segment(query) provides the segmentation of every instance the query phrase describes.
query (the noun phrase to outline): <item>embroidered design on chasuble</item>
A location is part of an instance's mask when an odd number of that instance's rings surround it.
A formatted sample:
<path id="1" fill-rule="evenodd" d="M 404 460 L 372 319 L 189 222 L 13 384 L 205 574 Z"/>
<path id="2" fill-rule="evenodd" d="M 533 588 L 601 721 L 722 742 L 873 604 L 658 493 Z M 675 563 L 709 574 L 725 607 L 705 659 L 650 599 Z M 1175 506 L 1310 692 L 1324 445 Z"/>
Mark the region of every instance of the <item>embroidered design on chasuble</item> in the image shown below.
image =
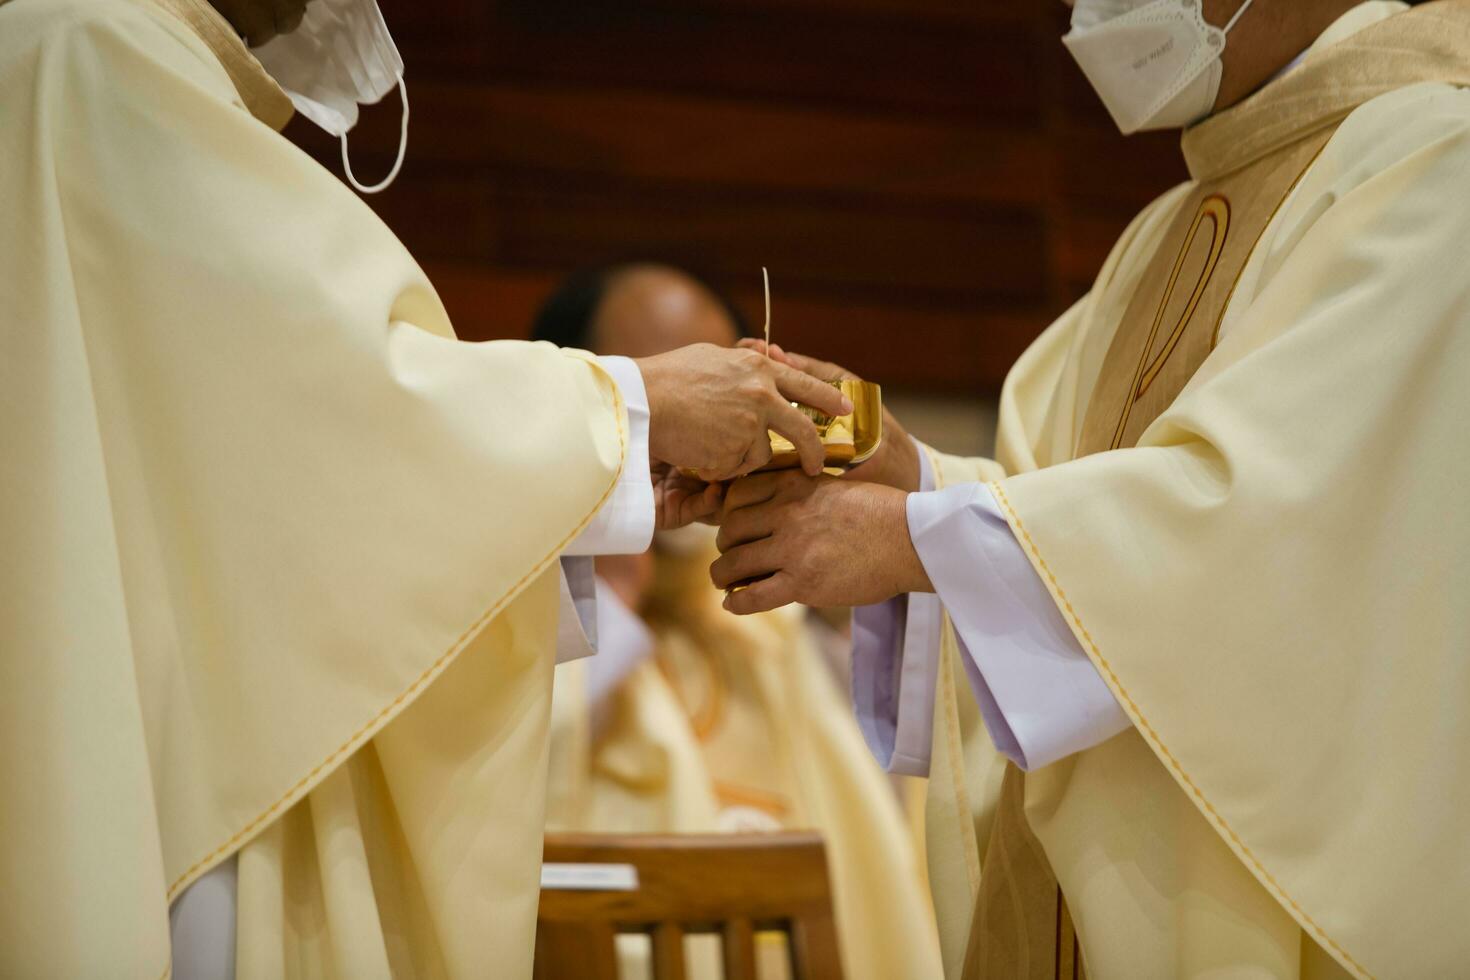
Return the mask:
<path id="1" fill-rule="evenodd" d="M 1201 183 L 1183 204 L 1142 277 L 1108 349 L 1082 424 L 1075 456 L 1135 446 L 1142 433 L 1171 405 L 1217 344 L 1220 324 L 1243 268 L 1271 220 L 1336 130 L 1335 124 L 1231 173 Z M 1024 815 L 1024 772 L 1008 763 L 984 860 L 963 975 L 966 980 L 1081 980 L 1087 976 L 1067 905 L 1039 840 L 1033 834 Z"/>

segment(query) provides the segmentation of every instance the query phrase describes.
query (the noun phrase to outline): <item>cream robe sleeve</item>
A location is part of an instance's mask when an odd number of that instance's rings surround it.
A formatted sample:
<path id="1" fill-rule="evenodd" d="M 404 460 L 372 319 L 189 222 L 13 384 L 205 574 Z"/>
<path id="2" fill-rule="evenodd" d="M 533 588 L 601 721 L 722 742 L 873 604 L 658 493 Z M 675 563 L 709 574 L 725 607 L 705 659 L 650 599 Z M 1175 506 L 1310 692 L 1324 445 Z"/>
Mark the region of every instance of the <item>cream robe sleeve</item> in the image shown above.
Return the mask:
<path id="1" fill-rule="evenodd" d="M 1388 95 L 1350 117 L 1298 190 L 1240 281 L 1217 348 L 1183 392 L 1131 449 L 1100 453 L 991 484 L 1008 518 L 1079 640 L 1158 759 L 1244 865 L 1311 937 L 1357 976 L 1452 976 L 1463 971 L 1467 955 L 1463 910 L 1470 905 L 1470 752 L 1470 658 L 1470 524 L 1463 498 L 1470 476 L 1464 424 L 1470 417 L 1470 194 L 1470 92 L 1426 85 Z"/>
<path id="2" fill-rule="evenodd" d="M 179 21 L 128 0 L 17 1 L 0 6 L 0 310 L 0 403 L 5 441 L 0 463 L 0 778 L 6 788 L 0 851 L 0 974 L 158 977 L 167 963 L 166 899 L 260 832 L 422 693 L 459 652 L 551 569 L 552 598 L 499 632 L 534 653 L 533 637 L 554 636 L 555 558 L 589 521 L 619 479 L 627 420 L 616 385 L 586 356 L 536 344 L 458 342 L 426 277 L 386 227 L 340 182 L 242 109 L 221 65 Z M 532 767 L 545 762 L 543 690 L 496 716 Z M 539 836 L 539 807 L 523 821 Z"/>

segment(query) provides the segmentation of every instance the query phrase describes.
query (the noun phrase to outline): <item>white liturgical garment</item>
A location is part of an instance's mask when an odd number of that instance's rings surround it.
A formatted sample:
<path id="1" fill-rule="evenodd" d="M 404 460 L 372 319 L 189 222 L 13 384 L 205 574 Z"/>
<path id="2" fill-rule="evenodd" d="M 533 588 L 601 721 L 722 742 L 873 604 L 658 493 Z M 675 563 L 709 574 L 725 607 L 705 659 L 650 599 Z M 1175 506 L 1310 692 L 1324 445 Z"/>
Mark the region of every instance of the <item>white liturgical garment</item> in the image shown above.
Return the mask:
<path id="1" fill-rule="evenodd" d="M 907 513 L 912 542 L 938 594 L 913 594 L 854 611 L 853 697 L 862 730 L 878 761 L 894 774 L 927 776 L 943 611 L 948 611 L 962 651 L 964 665 L 986 726 L 996 748 L 1024 770 L 1038 768 L 1099 743 L 1128 728 L 1130 722 L 1072 634 L 984 484 L 967 483 L 937 491 L 927 452 L 920 451 L 921 491 L 908 496 Z"/>
<path id="2" fill-rule="evenodd" d="M 641 374 L 632 359 L 607 355 L 597 359 L 619 386 L 628 412 L 629 433 L 627 462 L 611 496 L 563 555 L 561 574 L 562 605 L 558 630 L 557 661 L 563 662 L 600 652 L 598 623 L 600 616 L 625 612 L 609 594 L 598 601 L 598 592 L 607 593 L 605 586 L 598 590 L 592 561 L 597 554 L 638 554 L 650 547 L 655 523 L 654 502 L 648 455 L 649 405 Z M 231 980 L 235 974 L 237 863 L 233 856 L 192 884 L 169 907 L 174 977 L 178 980 Z M 611 635 L 619 664 L 627 660 L 621 654 L 631 638 L 626 624 L 619 619 Z"/>

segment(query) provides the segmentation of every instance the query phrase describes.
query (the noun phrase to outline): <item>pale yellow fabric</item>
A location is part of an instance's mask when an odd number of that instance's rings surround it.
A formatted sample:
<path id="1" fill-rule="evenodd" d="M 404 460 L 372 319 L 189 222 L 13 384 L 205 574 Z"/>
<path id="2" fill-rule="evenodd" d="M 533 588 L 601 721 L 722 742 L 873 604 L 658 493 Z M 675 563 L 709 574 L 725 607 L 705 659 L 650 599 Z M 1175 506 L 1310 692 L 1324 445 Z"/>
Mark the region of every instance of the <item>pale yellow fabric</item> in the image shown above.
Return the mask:
<path id="1" fill-rule="evenodd" d="M 926 856 L 929 883 L 937 923 L 945 977 L 960 977 L 967 946 L 978 888 L 984 844 L 990 836 L 1006 763 L 989 738 L 970 688 L 953 630 L 946 616 L 941 635 L 939 671 L 934 705 L 933 736 L 925 812 Z M 925 447 L 938 490 L 954 484 L 999 478 L 1004 472 L 994 461 L 947 456 Z"/>
<path id="2" fill-rule="evenodd" d="M 130 0 L 13 0 L 0 7 L 0 310 L 0 425 L 0 784 L 5 785 L 0 864 L 0 975 L 157 978 L 168 971 L 168 899 L 241 846 L 241 976 L 478 976 L 493 961 L 509 976 L 528 975 L 536 899 L 558 552 L 590 518 L 618 478 L 626 417 L 614 384 L 588 358 L 539 345 L 458 343 L 429 283 L 397 240 L 348 189 L 248 113 L 217 58 L 181 19 Z"/>
<path id="3" fill-rule="evenodd" d="M 548 828 L 606 832 L 706 832 L 728 829 L 738 807 L 752 820 L 763 812 L 771 827 L 819 829 L 826 841 L 844 969 L 855 980 L 938 977 L 941 973 L 934 928 L 909 832 L 891 785 L 872 760 L 843 695 L 837 690 L 796 609 L 743 619 L 724 612 L 706 571 L 712 555 L 661 559 L 660 578 L 672 584 L 660 593 L 654 618 L 660 643 L 656 658 L 641 665 L 621 687 L 606 731 L 591 745 L 585 721 L 588 711 L 577 662 L 558 667 L 553 752 Z"/>
<path id="4" fill-rule="evenodd" d="M 208 0 L 148 0 L 153 4 L 182 20 L 209 48 L 229 76 L 242 105 L 258 119 L 277 130 L 282 129 L 294 114 L 294 108 L 289 98 L 279 85 L 264 69 L 226 20 L 219 14 Z"/>
<path id="5" fill-rule="evenodd" d="M 1018 361 L 1004 389 L 997 456 L 1010 476 L 993 485 L 1019 539 L 1137 729 L 1027 777 L 1027 813 L 1070 903 L 1090 977 L 1450 977 L 1463 973 L 1470 949 L 1462 918 L 1470 900 L 1470 841 L 1462 819 L 1470 800 L 1470 665 L 1465 659 L 1470 528 L 1460 496 L 1470 474 L 1462 427 L 1470 412 L 1470 280 L 1463 267 L 1470 237 L 1470 94 L 1447 83 L 1470 84 L 1470 5 L 1454 0 L 1395 16 L 1397 5 L 1369 4 L 1348 14 L 1350 47 L 1318 49 L 1298 71 L 1185 138 L 1195 173 L 1215 173 L 1261 132 L 1302 134 L 1342 118 L 1341 90 L 1356 91 L 1357 105 L 1267 229 L 1237 285 L 1215 353 L 1135 448 L 1071 459 L 1090 392 L 1119 318 L 1187 187 L 1166 194 L 1133 223 L 1087 296 Z M 1395 67 L 1413 50 L 1427 51 L 1421 73 L 1438 81 L 1404 86 L 1413 71 L 1385 71 L 1376 89 L 1364 84 L 1379 52 Z M 970 779 L 995 763 L 983 754 L 968 761 Z M 966 895 L 935 893 L 942 910 Z"/>

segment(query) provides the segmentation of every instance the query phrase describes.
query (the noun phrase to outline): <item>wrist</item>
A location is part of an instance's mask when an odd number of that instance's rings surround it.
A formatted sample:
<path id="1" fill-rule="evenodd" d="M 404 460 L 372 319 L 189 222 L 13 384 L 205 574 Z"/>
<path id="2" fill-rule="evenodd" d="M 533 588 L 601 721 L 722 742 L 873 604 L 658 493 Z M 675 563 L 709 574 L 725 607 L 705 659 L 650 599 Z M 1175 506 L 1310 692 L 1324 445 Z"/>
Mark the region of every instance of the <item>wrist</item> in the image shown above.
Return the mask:
<path id="1" fill-rule="evenodd" d="M 883 521 L 887 532 L 885 536 L 889 543 L 889 566 L 893 577 L 891 588 L 894 595 L 933 592 L 934 587 L 912 540 L 907 515 L 908 491 L 891 491 L 884 494 L 884 513 Z"/>
<path id="2" fill-rule="evenodd" d="M 649 412 L 648 431 L 649 454 L 652 459 L 664 462 L 669 462 L 663 442 L 665 422 L 668 416 L 666 402 L 668 391 L 664 359 L 660 354 L 647 357 L 632 359 L 642 378 Z"/>
<path id="3" fill-rule="evenodd" d="M 921 471 L 918 445 L 885 409 L 883 442 L 874 458 L 850 471 L 851 477 L 867 482 L 877 483 L 910 493 L 920 489 Z"/>

